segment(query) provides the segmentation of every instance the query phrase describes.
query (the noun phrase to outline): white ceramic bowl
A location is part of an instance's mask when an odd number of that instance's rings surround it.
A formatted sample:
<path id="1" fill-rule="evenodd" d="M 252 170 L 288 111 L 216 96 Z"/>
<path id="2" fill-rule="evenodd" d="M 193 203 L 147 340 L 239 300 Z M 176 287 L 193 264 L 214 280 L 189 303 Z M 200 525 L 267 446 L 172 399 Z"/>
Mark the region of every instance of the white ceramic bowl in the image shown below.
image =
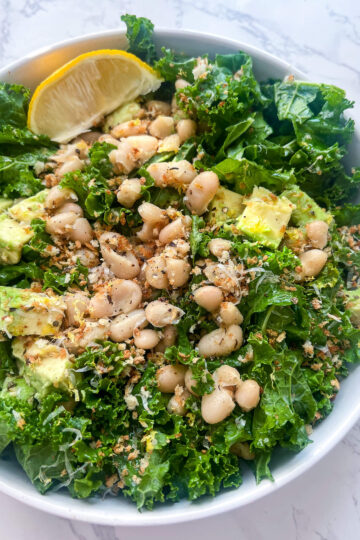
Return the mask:
<path id="1" fill-rule="evenodd" d="M 194 503 L 183 501 L 175 504 L 163 505 L 151 512 L 147 511 L 139 513 L 131 502 L 119 497 L 115 498 L 80 500 L 73 499 L 65 492 L 50 493 L 44 496 L 37 492 L 16 462 L 0 459 L 0 490 L 22 502 L 37 508 L 63 517 L 107 525 L 116 525 L 137 526 L 167 524 L 206 517 L 240 507 L 271 493 L 295 478 L 314 465 L 341 440 L 360 417 L 360 401 L 358 394 L 360 383 L 360 367 L 352 367 L 350 376 L 342 383 L 340 392 L 336 399 L 333 412 L 315 430 L 312 437 L 313 442 L 303 451 L 297 454 L 281 452 L 276 453 L 272 466 L 275 483 L 266 480 L 257 486 L 251 471 L 244 471 L 244 483 L 239 489 L 220 492 L 215 498 L 204 498 Z M 0 70 L 0 80 L 21 83 L 33 89 L 48 74 L 70 59 L 86 51 L 105 48 L 126 48 L 126 40 L 123 32 L 108 31 L 93 35 L 76 38 L 36 52 Z M 261 81 L 269 77 L 281 78 L 291 73 L 299 78 L 306 79 L 304 75 L 287 63 L 244 43 L 202 33 L 176 30 L 156 30 L 156 43 L 158 47 L 165 46 L 193 55 L 235 52 L 240 49 L 250 54 L 253 58 L 255 74 Z M 359 137 L 352 145 L 352 160 L 356 154 L 360 155 Z M 356 165 L 353 159 L 350 165 Z"/>

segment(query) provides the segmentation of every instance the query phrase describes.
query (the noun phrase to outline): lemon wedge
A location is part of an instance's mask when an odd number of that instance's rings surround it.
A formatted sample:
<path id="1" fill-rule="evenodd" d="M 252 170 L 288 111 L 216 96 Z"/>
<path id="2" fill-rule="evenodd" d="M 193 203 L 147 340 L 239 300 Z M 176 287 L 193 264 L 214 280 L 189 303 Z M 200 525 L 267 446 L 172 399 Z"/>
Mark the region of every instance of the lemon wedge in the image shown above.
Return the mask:
<path id="1" fill-rule="evenodd" d="M 134 55 L 122 50 L 97 50 L 78 56 L 61 67 L 39 84 L 34 93 L 30 102 L 28 114 L 28 126 L 34 133 L 47 135 L 53 140 L 60 143 L 64 143 L 97 124 L 104 115 L 108 114 L 121 105 L 138 97 L 158 89 L 161 84 L 162 80 L 152 68 Z"/>

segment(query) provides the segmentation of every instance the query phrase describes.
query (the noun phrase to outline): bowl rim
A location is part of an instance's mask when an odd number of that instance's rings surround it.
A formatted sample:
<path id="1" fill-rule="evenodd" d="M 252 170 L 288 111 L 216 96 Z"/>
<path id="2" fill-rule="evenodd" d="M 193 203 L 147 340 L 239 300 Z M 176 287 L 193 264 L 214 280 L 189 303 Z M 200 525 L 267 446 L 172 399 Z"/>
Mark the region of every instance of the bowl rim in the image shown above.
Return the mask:
<path id="1" fill-rule="evenodd" d="M 297 68 L 292 64 L 273 54 L 251 44 L 222 36 L 218 34 L 188 29 L 171 29 L 167 27 L 157 26 L 154 30 L 155 38 L 163 36 L 166 37 L 178 36 L 183 37 L 193 37 L 216 40 L 223 44 L 244 49 L 251 56 L 258 56 L 267 59 L 276 63 L 283 68 L 290 70 L 295 75 L 302 78 L 304 80 L 308 80 L 307 75 L 301 70 Z M 67 39 L 61 40 L 47 46 L 40 47 L 20 58 L 4 65 L 0 67 L 0 77 L 4 76 L 5 72 L 10 72 L 17 68 L 21 67 L 29 61 L 72 44 L 79 44 L 90 39 L 99 38 L 123 37 L 127 34 L 124 30 L 116 29 L 110 29 L 101 31 L 89 33 Z"/>
<path id="2" fill-rule="evenodd" d="M 275 482 L 264 480 L 249 497 L 246 501 L 239 501 L 234 497 L 223 501 L 214 496 L 210 512 L 206 502 L 196 505 L 188 506 L 179 513 L 176 502 L 168 513 L 164 514 L 155 510 L 136 514 L 116 514 L 105 509 L 95 514 L 90 506 L 79 509 L 72 509 L 71 505 L 60 504 L 49 497 L 39 495 L 34 488 L 34 495 L 22 492 L 20 488 L 10 485 L 0 477 L 0 492 L 5 494 L 27 505 L 60 517 L 96 524 L 118 526 L 134 526 L 138 527 L 149 526 L 169 525 L 182 522 L 188 522 L 227 512 L 247 505 L 273 493 L 301 475 L 321 460 L 350 430 L 360 418 L 360 399 L 356 406 L 345 417 L 338 429 L 327 436 L 325 441 L 317 443 L 316 453 L 311 455 L 307 461 L 299 464 L 291 470 L 280 473 L 276 478 Z M 192 38 L 216 41 L 223 46 L 228 46 L 246 51 L 249 55 L 274 64 L 303 80 L 309 80 L 306 74 L 281 58 L 248 43 L 224 37 L 217 34 L 184 29 L 172 29 L 164 27 L 155 27 L 155 38 L 160 40 L 173 37 L 186 39 Z M 59 41 L 53 44 L 39 48 L 12 62 L 0 67 L 0 81 L 3 77 L 11 76 L 11 72 L 20 68 L 46 54 L 54 52 L 68 46 L 80 44 L 92 39 L 112 38 L 125 36 L 125 31 L 118 29 L 109 29 Z"/>

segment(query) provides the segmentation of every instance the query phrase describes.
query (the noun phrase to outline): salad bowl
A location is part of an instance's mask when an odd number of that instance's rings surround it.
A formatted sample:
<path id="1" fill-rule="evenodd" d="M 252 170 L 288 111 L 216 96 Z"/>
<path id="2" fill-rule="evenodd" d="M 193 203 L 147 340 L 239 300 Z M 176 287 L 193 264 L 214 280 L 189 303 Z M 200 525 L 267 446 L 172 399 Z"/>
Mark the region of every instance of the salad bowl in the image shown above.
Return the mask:
<path id="1" fill-rule="evenodd" d="M 275 454 L 272 464 L 274 483 L 266 479 L 257 486 L 251 470 L 245 471 L 243 484 L 240 489 L 223 491 L 214 498 L 206 497 L 195 503 L 184 501 L 174 504 L 166 504 L 151 511 L 138 512 L 135 506 L 124 498 L 93 498 L 86 500 L 71 499 L 69 495 L 60 491 L 49 493 L 45 496 L 38 494 L 15 460 L 0 459 L 0 491 L 24 503 L 44 511 L 66 518 L 107 525 L 134 526 L 144 526 L 177 523 L 210 516 L 241 507 L 272 493 L 300 475 L 314 465 L 342 439 L 360 417 L 360 400 L 357 393 L 360 383 L 360 368 L 352 365 L 350 376 L 344 380 L 335 402 L 332 414 L 315 428 L 312 437 L 313 442 L 298 454 L 280 451 Z M 81 53 L 99 49 L 126 49 L 127 43 L 124 31 L 106 31 L 95 34 L 69 40 L 35 52 L 12 64 L 0 69 L 0 80 L 22 84 L 33 90 L 41 81 L 57 68 Z M 247 44 L 204 33 L 178 30 L 158 30 L 155 34 L 156 45 L 159 49 L 163 46 L 195 56 L 207 53 L 211 56 L 217 53 L 225 54 L 243 50 L 253 58 L 255 76 L 261 81 L 270 77 L 281 79 L 291 74 L 304 81 L 307 77 L 286 62 Z M 359 135 L 355 135 L 348 158 L 352 165 L 356 165 L 356 154 L 360 155 Z"/>

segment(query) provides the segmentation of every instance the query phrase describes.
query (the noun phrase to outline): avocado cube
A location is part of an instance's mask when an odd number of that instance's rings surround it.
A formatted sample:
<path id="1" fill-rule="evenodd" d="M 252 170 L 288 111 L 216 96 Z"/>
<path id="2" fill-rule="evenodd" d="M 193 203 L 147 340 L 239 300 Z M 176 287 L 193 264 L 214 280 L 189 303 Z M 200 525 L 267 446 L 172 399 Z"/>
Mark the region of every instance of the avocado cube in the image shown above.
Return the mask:
<path id="1" fill-rule="evenodd" d="M 69 368 L 73 366 L 69 360 L 69 354 L 66 349 L 52 343 L 48 340 L 43 338 L 25 337 L 18 337 L 13 340 L 12 347 L 13 354 L 17 358 L 18 362 L 19 373 L 23 376 L 27 383 L 33 387 L 39 393 L 44 395 L 49 387 L 53 386 L 61 389 L 68 390 L 71 385 Z"/>
<path id="2" fill-rule="evenodd" d="M 138 103 L 133 101 L 124 104 L 119 107 L 109 115 L 106 118 L 103 127 L 103 131 L 108 134 L 112 129 L 112 128 L 121 123 L 129 121 L 135 118 L 139 112 L 141 108 Z"/>
<path id="3" fill-rule="evenodd" d="M 0 198 L 0 213 L 6 210 L 10 207 L 11 207 L 14 201 L 10 200 L 11 199 Z"/>
<path id="4" fill-rule="evenodd" d="M 61 297 L 53 296 L 49 296 L 44 293 L 37 293 L 27 289 L 22 289 L 0 286 L 0 330 L 8 335 L 13 336 L 41 335 L 40 336 L 53 335 L 58 334 L 64 317 L 65 304 Z"/>
<path id="5" fill-rule="evenodd" d="M 333 219 L 331 214 L 323 209 L 308 195 L 295 186 L 290 190 L 286 190 L 281 195 L 286 197 L 296 206 L 291 217 L 291 222 L 295 225 L 301 227 L 306 225 L 306 224 L 315 220 L 321 220 L 330 225 Z"/>
<path id="6" fill-rule="evenodd" d="M 245 200 L 246 208 L 237 220 L 235 224 L 238 230 L 253 240 L 271 248 L 277 248 L 283 237 L 288 223 L 295 205 L 283 196 L 278 197 L 268 190 L 262 187 L 255 187 L 249 198 Z"/>
<path id="7" fill-rule="evenodd" d="M 46 189 L 42 191 L 31 197 L 25 199 L 19 202 L 11 207 L 8 212 L 11 217 L 17 221 L 25 223 L 30 224 L 33 219 L 44 218 L 45 214 L 45 201 L 49 190 Z"/>
<path id="8" fill-rule="evenodd" d="M 222 187 L 220 187 L 217 192 L 210 205 L 207 220 L 210 225 L 221 225 L 230 220 L 234 220 L 240 215 L 244 208 L 244 196 L 238 194 L 232 191 Z"/>
<path id="9" fill-rule="evenodd" d="M 4 214 L 0 214 L 0 264 L 16 264 L 20 261 L 22 249 L 25 243 L 29 241 L 33 234 L 31 227 L 26 224 L 21 224 Z"/>
<path id="10" fill-rule="evenodd" d="M 350 319 L 355 326 L 360 328 L 360 288 L 355 290 L 347 291 L 348 303 L 347 301 L 346 308 L 351 312 Z"/>

